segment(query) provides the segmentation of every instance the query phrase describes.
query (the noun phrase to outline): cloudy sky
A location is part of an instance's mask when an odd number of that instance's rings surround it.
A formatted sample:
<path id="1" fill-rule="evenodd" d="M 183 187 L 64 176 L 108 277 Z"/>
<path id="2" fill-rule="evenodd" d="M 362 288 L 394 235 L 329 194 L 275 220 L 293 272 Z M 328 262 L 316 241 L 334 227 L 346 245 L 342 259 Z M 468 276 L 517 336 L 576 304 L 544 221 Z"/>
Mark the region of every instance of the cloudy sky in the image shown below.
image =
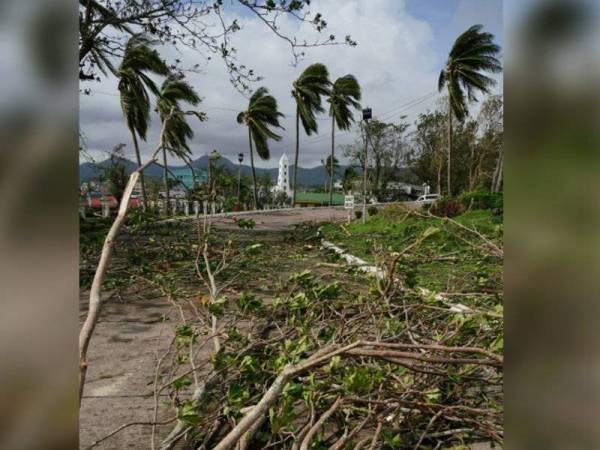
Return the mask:
<path id="1" fill-rule="evenodd" d="M 294 105 L 290 93 L 292 82 L 307 65 L 322 61 L 328 68 L 332 79 L 350 73 L 356 76 L 362 86 L 363 106 L 372 107 L 374 117 L 391 122 L 397 121 L 404 114 L 411 123 L 418 113 L 435 107 L 437 79 L 453 41 L 459 34 L 473 24 L 480 23 L 496 36 L 497 43 L 503 46 L 502 0 L 312 0 L 310 10 L 321 12 L 328 23 L 327 35 L 331 33 L 341 38 L 349 33 L 359 45 L 355 47 L 341 46 L 307 49 L 305 58 L 294 68 L 288 44 L 279 39 L 256 18 L 237 8 L 229 8 L 229 18 L 237 17 L 243 29 L 235 35 L 232 43 L 238 50 L 238 62 L 251 67 L 264 78 L 259 84 L 265 85 L 278 100 L 280 110 L 287 115 L 282 124 L 285 128 L 282 141 L 271 145 L 271 160 L 257 162 L 258 167 L 274 167 L 281 154 L 286 152 L 291 160 L 294 150 Z M 167 60 L 180 59 L 186 65 L 201 64 L 201 73 L 189 75 L 189 79 L 203 98 L 201 108 L 210 116 L 206 123 L 192 122 L 195 133 L 191 146 L 195 159 L 215 149 L 235 161 L 239 152 L 244 152 L 248 163 L 247 130 L 235 122 L 236 112 L 245 108 L 247 101 L 230 83 L 223 62 L 217 57 L 207 63 L 195 52 L 183 48 L 179 53 L 171 48 L 161 48 L 161 53 Z M 106 152 L 121 142 L 126 143 L 127 156 L 134 159 L 132 143 L 121 114 L 116 79 L 107 76 L 100 83 L 86 82 L 80 87 L 91 89 L 92 95 L 80 97 L 80 126 L 90 156 L 98 160 L 106 159 Z M 319 120 L 319 134 L 308 137 L 301 133 L 300 166 L 315 167 L 330 150 L 331 123 L 325 113 Z M 158 140 L 159 126 L 157 118 L 153 117 L 147 143 L 141 143 L 142 155 L 149 155 Z M 315 36 L 309 28 L 290 21 L 281 23 L 285 29 L 299 36 Z M 336 132 L 336 144 L 343 145 L 353 142 L 355 134 L 354 130 L 347 132 Z M 496 90 L 502 89 L 501 76 Z"/>

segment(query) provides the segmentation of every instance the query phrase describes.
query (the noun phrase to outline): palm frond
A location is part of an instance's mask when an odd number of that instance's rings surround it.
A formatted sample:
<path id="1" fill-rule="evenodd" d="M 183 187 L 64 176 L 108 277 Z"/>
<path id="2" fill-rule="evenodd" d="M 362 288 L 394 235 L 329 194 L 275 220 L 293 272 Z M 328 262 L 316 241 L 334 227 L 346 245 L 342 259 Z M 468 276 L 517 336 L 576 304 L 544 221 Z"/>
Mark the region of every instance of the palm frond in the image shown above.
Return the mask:
<path id="1" fill-rule="evenodd" d="M 449 54 L 445 69 L 441 70 L 438 82 L 438 91 L 447 86 L 454 114 L 461 121 L 468 114 L 467 102 L 477 101 L 476 92 L 489 93 L 489 88 L 495 84 L 495 80 L 485 75 L 486 72 L 497 73 L 502 70 L 502 66 L 497 56 L 501 48 L 493 42 L 494 36 L 490 33 L 483 31 L 482 25 L 473 25 L 456 39 Z"/>
<path id="2" fill-rule="evenodd" d="M 284 115 L 279 111 L 276 99 L 270 95 L 268 89 L 264 86 L 258 88 L 253 94 L 249 101 L 248 109 L 239 113 L 236 118 L 238 123 L 243 124 L 247 120 L 250 131 L 251 138 L 255 144 L 257 153 L 262 159 L 269 159 L 270 155 L 268 141 L 270 139 L 277 141 L 281 140 L 281 136 L 272 131 L 269 127 L 282 128 L 278 119 Z"/>

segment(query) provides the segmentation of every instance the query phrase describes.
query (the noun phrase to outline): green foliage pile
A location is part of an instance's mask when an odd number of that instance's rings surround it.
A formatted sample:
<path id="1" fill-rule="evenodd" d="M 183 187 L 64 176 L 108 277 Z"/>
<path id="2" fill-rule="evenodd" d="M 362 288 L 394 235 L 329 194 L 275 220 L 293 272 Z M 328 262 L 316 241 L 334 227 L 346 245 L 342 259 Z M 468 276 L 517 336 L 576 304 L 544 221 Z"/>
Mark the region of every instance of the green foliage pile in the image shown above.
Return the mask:
<path id="1" fill-rule="evenodd" d="M 440 343 L 448 347 L 476 347 L 496 355 L 502 352 L 502 310 L 499 261 L 465 244 L 462 239 L 473 239 L 440 217 L 421 217 L 400 207 L 389 207 L 364 223 L 347 224 L 351 237 L 337 225 L 322 226 L 322 234 L 346 247 L 350 243 L 361 249 L 371 249 L 368 257 L 387 268 L 397 253 L 424 236 L 423 242 L 399 260 L 394 273 L 401 281 L 390 288 L 338 260 L 331 260 L 306 243 L 314 240 L 316 224 L 298 226 L 296 241 L 272 232 L 263 238 L 277 244 L 261 245 L 249 239 L 250 234 L 237 229 L 235 235 L 214 232 L 209 236 L 211 269 L 217 266 L 225 249 L 236 255 L 230 267 L 219 275 L 218 284 L 228 286 L 213 303 L 207 302 L 195 271 L 199 231 L 193 223 L 150 223 L 143 227 L 130 226 L 118 242 L 109 279 L 121 281 L 123 290 L 134 284 L 137 295 L 165 295 L 186 312 L 187 320 L 172 323 L 175 337 L 168 360 L 164 361 L 157 383 L 170 400 L 178 420 L 190 429 L 185 446 L 212 448 L 259 402 L 284 369 L 304 363 L 326 348 L 335 348 L 362 341 L 402 346 L 403 357 L 387 356 L 375 347 L 366 347 L 361 356 L 349 354 L 334 356 L 290 379 L 268 408 L 247 447 L 291 449 L 302 440 L 304 428 L 313 424 L 339 399 L 342 403 L 311 440 L 309 449 L 329 449 L 364 422 L 364 429 L 351 436 L 342 448 L 353 448 L 360 440 L 373 438 L 381 422 L 377 448 L 392 449 L 439 446 L 444 448 L 484 441 L 502 442 L 502 370 L 498 363 L 488 364 L 486 355 L 412 347 L 414 341 L 424 345 Z M 195 364 L 199 384 L 207 383 L 200 402 L 191 398 L 198 388 L 190 356 L 211 343 L 212 330 L 206 326 L 215 316 L 222 330 L 220 350 Z M 465 226 L 473 226 L 497 243 L 501 238 L 501 226 L 491 223 L 489 211 L 472 211 L 456 219 Z M 305 260 L 308 251 L 322 260 L 327 270 Z M 470 309 L 469 315 L 451 309 L 457 302 Z M 458 260 L 434 259 L 450 255 Z M 204 261 L 199 261 L 198 270 L 205 270 Z M 438 295 L 450 291 L 459 297 Z M 460 268 L 459 274 L 452 271 L 452 264 Z"/>

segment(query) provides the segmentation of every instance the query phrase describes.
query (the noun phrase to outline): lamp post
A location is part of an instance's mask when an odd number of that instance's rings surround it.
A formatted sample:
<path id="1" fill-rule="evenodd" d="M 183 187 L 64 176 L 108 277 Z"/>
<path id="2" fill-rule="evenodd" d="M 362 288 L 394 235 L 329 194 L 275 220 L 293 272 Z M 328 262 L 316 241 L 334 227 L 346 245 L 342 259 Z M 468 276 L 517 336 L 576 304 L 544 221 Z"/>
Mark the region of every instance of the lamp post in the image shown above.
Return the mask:
<path id="1" fill-rule="evenodd" d="M 363 114 L 363 120 L 365 128 L 365 150 L 364 157 L 363 180 L 363 197 L 362 220 L 363 225 L 366 220 L 366 207 L 367 185 L 367 178 L 368 156 L 368 120 L 372 118 L 372 112 L 371 108 L 366 108 L 362 110 Z"/>
<path id="2" fill-rule="evenodd" d="M 239 153 L 238 156 L 238 163 L 239 161 L 238 170 L 238 181 L 237 198 L 238 204 L 240 200 L 241 176 L 241 164 L 242 162 L 244 157 L 243 153 Z"/>

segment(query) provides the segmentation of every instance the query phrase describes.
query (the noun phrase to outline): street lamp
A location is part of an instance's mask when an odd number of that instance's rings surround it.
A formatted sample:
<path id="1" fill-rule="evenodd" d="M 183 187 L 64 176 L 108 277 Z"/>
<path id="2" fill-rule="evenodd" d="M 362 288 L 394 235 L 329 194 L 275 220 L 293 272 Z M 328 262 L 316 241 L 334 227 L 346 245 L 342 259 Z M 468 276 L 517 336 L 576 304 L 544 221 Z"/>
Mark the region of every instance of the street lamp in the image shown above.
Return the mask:
<path id="1" fill-rule="evenodd" d="M 367 185 L 367 177 L 368 155 L 368 120 L 372 118 L 372 112 L 371 108 L 366 108 L 362 110 L 363 116 L 363 120 L 365 124 L 365 149 L 364 158 L 363 181 L 363 197 L 362 220 L 363 225 L 366 220 L 366 207 Z"/>
<path id="2" fill-rule="evenodd" d="M 238 156 L 238 163 L 239 161 L 238 170 L 238 181 L 237 198 L 239 204 L 240 198 L 241 178 L 241 165 L 244 157 L 243 153 L 239 153 Z"/>

